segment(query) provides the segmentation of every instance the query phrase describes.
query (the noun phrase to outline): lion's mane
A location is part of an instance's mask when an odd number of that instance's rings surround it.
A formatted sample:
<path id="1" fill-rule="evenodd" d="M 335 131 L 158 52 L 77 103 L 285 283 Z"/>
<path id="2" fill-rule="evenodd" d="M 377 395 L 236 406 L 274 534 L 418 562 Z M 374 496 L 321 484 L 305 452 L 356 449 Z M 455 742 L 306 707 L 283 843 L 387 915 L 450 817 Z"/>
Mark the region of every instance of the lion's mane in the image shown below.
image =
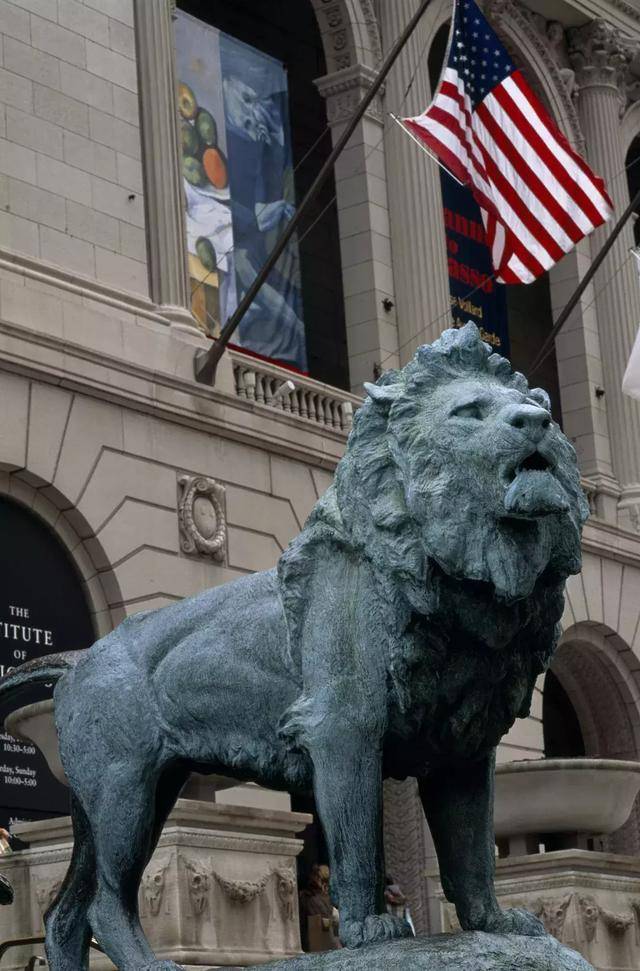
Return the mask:
<path id="1" fill-rule="evenodd" d="M 448 330 L 434 344 L 421 346 L 404 369 L 383 374 L 356 415 L 344 457 L 338 466 L 334 483 L 316 505 L 303 530 L 281 557 L 278 570 L 293 655 L 297 655 L 304 605 L 318 560 L 333 551 L 364 557 L 372 566 L 379 598 L 384 602 L 392 679 L 401 686 L 409 676 L 401 635 L 417 615 L 427 619 L 437 610 L 444 586 L 450 578 L 464 583 L 470 613 L 490 611 L 495 617 L 495 643 L 487 633 L 489 647 L 500 647 L 500 631 L 507 631 L 502 641 L 509 642 L 511 629 L 530 630 L 527 659 L 522 661 L 528 694 L 556 644 L 555 628 L 562 608 L 562 593 L 566 576 L 580 570 L 580 530 L 587 513 L 572 446 L 562 435 L 557 434 L 555 474 L 569 499 L 570 509 L 565 516 L 549 516 L 511 533 L 509 525 L 499 525 L 482 503 L 465 505 L 460 486 L 460 469 L 433 454 L 420 403 L 439 386 L 464 377 L 480 377 L 520 391 L 536 403 L 549 406 L 545 391 L 529 390 L 526 378 L 482 341 L 477 328 L 472 323 L 458 330 Z M 424 489 L 434 514 L 419 523 L 409 510 L 406 493 L 413 489 Z M 536 636 L 547 643 L 534 645 Z"/>

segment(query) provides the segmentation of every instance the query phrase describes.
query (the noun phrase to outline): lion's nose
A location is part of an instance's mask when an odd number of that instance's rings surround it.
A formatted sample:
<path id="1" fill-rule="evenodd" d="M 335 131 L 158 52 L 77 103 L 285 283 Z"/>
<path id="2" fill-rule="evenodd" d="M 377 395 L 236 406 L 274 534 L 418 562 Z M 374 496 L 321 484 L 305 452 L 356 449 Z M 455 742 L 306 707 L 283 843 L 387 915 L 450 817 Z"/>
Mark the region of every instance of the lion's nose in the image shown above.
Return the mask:
<path id="1" fill-rule="evenodd" d="M 540 437 L 551 424 L 551 417 L 547 411 L 534 405 L 523 404 L 519 405 L 514 405 L 509 407 L 505 416 L 506 422 L 514 427 L 522 430 L 528 432 L 535 437 Z"/>

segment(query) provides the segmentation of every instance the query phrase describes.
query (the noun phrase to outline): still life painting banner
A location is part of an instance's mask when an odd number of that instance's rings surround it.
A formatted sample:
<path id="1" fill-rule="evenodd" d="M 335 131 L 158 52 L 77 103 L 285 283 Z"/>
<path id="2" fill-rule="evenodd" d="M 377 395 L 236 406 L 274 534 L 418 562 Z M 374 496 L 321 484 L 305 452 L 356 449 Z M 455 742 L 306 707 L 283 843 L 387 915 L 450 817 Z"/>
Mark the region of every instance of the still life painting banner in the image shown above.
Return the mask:
<path id="1" fill-rule="evenodd" d="M 252 282 L 295 209 L 295 197 L 286 72 L 282 62 L 178 10 L 176 21 L 176 50 L 187 239 L 193 313 L 205 332 L 215 337 Z M 306 372 L 307 367 L 301 291 L 298 241 L 293 238 L 244 318 L 234 338 L 236 344 L 262 356 Z"/>

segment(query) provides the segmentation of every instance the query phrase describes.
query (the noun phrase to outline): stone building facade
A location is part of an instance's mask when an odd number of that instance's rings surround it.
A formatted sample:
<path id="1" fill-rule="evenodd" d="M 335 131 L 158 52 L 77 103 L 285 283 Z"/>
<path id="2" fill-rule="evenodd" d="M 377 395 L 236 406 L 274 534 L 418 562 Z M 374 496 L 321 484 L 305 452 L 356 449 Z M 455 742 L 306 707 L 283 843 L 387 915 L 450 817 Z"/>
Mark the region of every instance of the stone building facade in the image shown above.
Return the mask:
<path id="1" fill-rule="evenodd" d="M 135 611 L 157 608 L 197 591 L 273 565 L 330 481 L 346 440 L 363 381 L 382 368 L 404 364 L 419 344 L 436 338 L 450 317 L 447 260 L 438 170 L 390 120 L 389 112 L 419 113 L 430 99 L 428 54 L 452 14 L 446 0 L 433 0 L 379 98 L 372 104 L 335 168 L 335 199 L 328 200 L 338 231 L 349 389 L 290 372 L 234 350 L 224 355 L 214 388 L 199 384 L 193 378 L 193 354 L 208 343 L 190 313 L 175 90 L 174 2 L 160 0 L 0 0 L 0 500 L 25 508 L 52 531 L 73 564 L 98 637 Z M 562 642 L 552 669 L 577 718 L 586 755 L 640 758 L 640 405 L 621 394 L 622 376 L 640 318 L 640 290 L 630 221 L 556 342 L 554 363 L 562 425 L 575 444 L 592 512 L 584 537 L 584 570 L 569 583 Z M 485 0 L 486 14 L 568 139 L 605 179 L 620 214 L 628 203 L 633 158 L 640 148 L 640 7 L 635 0 Z M 417 0 L 296 0 L 312 13 L 321 70 L 315 80 L 334 140 L 374 77 L 381 59 L 417 7 Z M 433 854 L 412 780 L 386 787 L 386 841 L 389 868 L 409 894 L 418 928 L 436 927 L 439 918 L 425 874 Z M 604 227 L 553 268 L 545 282 L 547 331 L 606 237 Z M 516 726 L 500 748 L 500 760 L 540 757 L 545 753 L 543 679 L 530 718 Z M 640 854 L 640 815 L 636 813 L 608 848 L 628 854 Z M 251 17 L 260 4 L 246 0 L 239 7 Z"/>

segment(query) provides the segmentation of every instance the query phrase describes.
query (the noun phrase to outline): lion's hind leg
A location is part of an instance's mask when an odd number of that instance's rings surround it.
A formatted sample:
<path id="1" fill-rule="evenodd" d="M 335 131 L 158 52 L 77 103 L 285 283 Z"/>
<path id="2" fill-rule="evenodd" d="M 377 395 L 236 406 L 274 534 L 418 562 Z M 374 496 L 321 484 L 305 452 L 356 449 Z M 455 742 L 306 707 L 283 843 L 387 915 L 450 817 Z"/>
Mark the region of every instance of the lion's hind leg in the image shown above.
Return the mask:
<path id="1" fill-rule="evenodd" d="M 94 935 L 108 956 L 120 971 L 181 971 L 173 962 L 157 961 L 139 922 L 138 893 L 142 874 L 156 844 L 159 832 L 156 814 L 156 798 L 161 772 L 143 764 L 135 766 L 114 762 L 105 771 L 99 793 L 91 808 L 91 822 L 94 839 L 96 867 L 96 891 L 89 910 L 89 919 Z"/>
<path id="2" fill-rule="evenodd" d="M 87 818 L 78 799 L 72 794 L 71 808 L 74 836 L 74 846 L 71 862 L 62 887 L 57 897 L 45 915 L 46 939 L 46 952 L 50 971 L 89 971 L 89 950 L 91 931 L 87 916 L 87 912 L 95 891 L 95 861 L 93 841 Z"/>

